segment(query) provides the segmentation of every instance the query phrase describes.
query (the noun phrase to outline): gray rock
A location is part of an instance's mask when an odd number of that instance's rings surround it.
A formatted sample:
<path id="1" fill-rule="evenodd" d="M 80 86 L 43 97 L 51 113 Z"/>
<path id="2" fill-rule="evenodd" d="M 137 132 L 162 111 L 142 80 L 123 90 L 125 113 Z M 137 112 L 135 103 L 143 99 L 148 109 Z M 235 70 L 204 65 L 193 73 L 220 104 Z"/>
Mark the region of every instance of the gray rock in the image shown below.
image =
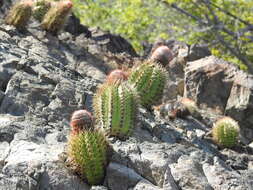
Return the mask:
<path id="1" fill-rule="evenodd" d="M 145 180 L 140 181 L 136 186 L 135 186 L 133 190 L 161 190 L 164 188 L 160 188 Z"/>
<path id="2" fill-rule="evenodd" d="M 133 187 L 141 180 L 143 180 L 143 178 L 139 175 L 132 169 L 128 168 L 125 166 L 112 162 L 111 162 L 108 167 L 107 169 L 105 183 L 107 184 L 108 188 L 112 190 L 116 190 L 120 189 L 122 190 L 126 190 L 131 187 Z M 118 180 L 115 180 L 116 179 Z"/>

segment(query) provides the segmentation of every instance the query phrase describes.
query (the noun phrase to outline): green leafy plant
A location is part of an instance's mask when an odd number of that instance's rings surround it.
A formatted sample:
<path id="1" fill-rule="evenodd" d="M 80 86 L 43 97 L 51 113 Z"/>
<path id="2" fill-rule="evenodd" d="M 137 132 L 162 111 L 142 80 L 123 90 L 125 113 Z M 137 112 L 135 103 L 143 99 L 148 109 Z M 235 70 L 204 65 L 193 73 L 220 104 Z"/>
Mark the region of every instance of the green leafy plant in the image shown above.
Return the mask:
<path id="1" fill-rule="evenodd" d="M 139 94 L 141 102 L 142 105 L 148 107 L 154 104 L 158 103 L 162 96 L 166 80 L 167 73 L 165 69 L 157 63 L 156 63 L 152 61 L 146 61 L 146 62 L 136 65 L 138 66 L 133 67 L 129 77 L 129 81 L 137 90 Z"/>
<path id="2" fill-rule="evenodd" d="M 94 124 L 92 115 L 91 114 L 91 113 L 86 110 L 77 110 L 79 111 L 75 111 L 72 115 L 70 123 L 72 130 L 71 128 L 71 133 L 73 134 L 77 134 L 81 132 L 81 131 L 88 130 L 92 130 L 94 128 L 93 124 Z"/>
<path id="3" fill-rule="evenodd" d="M 71 0 L 62 0 L 58 2 L 54 2 L 54 3 L 49 10 L 45 15 L 43 19 L 41 24 L 42 28 L 49 32 L 50 32 L 55 35 L 63 26 L 64 25 L 73 5 Z"/>
<path id="4" fill-rule="evenodd" d="M 134 127 L 135 123 L 134 124 L 136 118 L 138 105 L 138 97 L 134 89 L 129 86 L 126 82 L 122 83 L 118 83 L 110 84 L 106 83 L 101 86 L 96 93 L 93 100 L 95 115 L 96 116 L 98 125 L 101 125 L 102 128 L 112 136 L 116 136 L 122 139 L 129 137 Z"/>
<path id="5" fill-rule="evenodd" d="M 107 163 L 108 147 L 108 143 L 104 134 L 96 130 L 92 131 L 88 130 L 85 130 L 81 132 L 74 135 L 70 135 L 68 143 L 68 155 L 72 163 L 75 167 L 76 172 L 77 172 L 88 181 L 89 184 L 93 185 L 100 184 L 104 178 L 105 170 Z"/>
<path id="6" fill-rule="evenodd" d="M 19 29 L 24 29 L 24 28 L 28 22 L 32 14 L 32 6 L 33 2 L 30 0 L 23 0 L 16 3 L 12 6 L 5 19 L 5 23 L 9 25 L 12 25 Z"/>
<path id="7" fill-rule="evenodd" d="M 236 121 L 229 117 L 224 117 L 220 119 L 213 125 L 212 132 L 213 139 L 217 144 L 223 147 L 232 147 L 236 145 L 238 141 L 239 131 L 239 126 Z"/>
<path id="8" fill-rule="evenodd" d="M 51 5 L 49 0 L 36 0 L 33 7 L 33 17 L 40 22 L 41 22 L 44 16 L 48 11 L 50 9 Z"/>

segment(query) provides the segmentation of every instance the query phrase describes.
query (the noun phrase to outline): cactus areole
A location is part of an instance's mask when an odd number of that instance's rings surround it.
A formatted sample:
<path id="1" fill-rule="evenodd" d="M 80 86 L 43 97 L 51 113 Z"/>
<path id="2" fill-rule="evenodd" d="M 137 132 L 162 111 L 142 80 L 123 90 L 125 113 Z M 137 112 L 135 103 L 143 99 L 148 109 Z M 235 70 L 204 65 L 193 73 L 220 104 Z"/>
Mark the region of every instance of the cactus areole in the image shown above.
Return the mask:
<path id="1" fill-rule="evenodd" d="M 79 111 L 75 111 L 72 115 L 70 124 L 72 128 L 72 134 L 77 134 L 82 131 L 84 130 L 88 130 L 93 129 L 93 118 L 90 112 L 89 112 L 85 110 L 77 110 Z"/>

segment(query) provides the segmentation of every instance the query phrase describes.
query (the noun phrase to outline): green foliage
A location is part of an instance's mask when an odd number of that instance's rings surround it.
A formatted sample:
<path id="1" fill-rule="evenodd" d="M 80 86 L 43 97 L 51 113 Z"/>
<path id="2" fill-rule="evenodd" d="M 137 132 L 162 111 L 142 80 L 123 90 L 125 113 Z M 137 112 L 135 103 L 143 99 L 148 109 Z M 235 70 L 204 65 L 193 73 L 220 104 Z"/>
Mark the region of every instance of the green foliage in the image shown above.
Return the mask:
<path id="1" fill-rule="evenodd" d="M 170 38 L 180 40 L 190 44 L 197 43 L 203 43 L 207 44 L 214 54 L 226 60 L 236 63 L 243 69 L 247 69 L 253 61 L 253 48 L 252 50 L 253 41 L 252 30 L 244 30 L 249 26 L 240 20 L 246 21 L 246 23 L 253 23 L 253 16 L 252 11 L 253 1 L 249 0 L 231 0 L 227 1 L 221 0 L 144 0 L 98 0 L 94 1 L 90 0 L 74 0 L 75 8 L 75 14 L 81 19 L 82 23 L 91 26 L 97 26 L 109 31 L 120 34 L 131 41 L 136 50 L 141 52 L 142 48 L 141 43 L 145 41 L 153 42 L 157 38 L 161 37 L 166 39 Z M 189 14 L 185 14 L 175 7 L 177 7 Z M 253 72 L 253 67 L 249 69 Z M 235 18 L 231 14 L 236 16 Z"/>
<path id="2" fill-rule="evenodd" d="M 224 117 L 216 122 L 213 127 L 212 131 L 213 139 L 217 144 L 223 147 L 232 147 L 236 145 L 238 140 L 239 132 L 239 126 L 236 121 L 229 117 Z"/>
<path id="3" fill-rule="evenodd" d="M 135 123 L 134 124 L 136 118 L 138 105 L 138 98 L 136 94 L 134 89 L 130 87 L 127 83 L 123 83 L 119 84 L 119 83 L 110 84 L 106 83 L 99 88 L 93 100 L 94 104 L 94 109 L 97 120 L 99 125 L 109 133 L 109 135 L 116 136 L 122 139 L 129 137 L 134 127 Z"/>
<path id="4" fill-rule="evenodd" d="M 51 34 L 56 34 L 63 26 L 64 25 L 68 15 L 69 15 L 70 12 L 72 7 L 72 2 L 69 0 L 62 0 L 64 1 L 55 2 L 54 6 L 51 6 L 51 7 L 44 17 L 41 24 L 42 28 L 49 32 L 53 33 Z"/>
<path id="5" fill-rule="evenodd" d="M 51 6 L 50 2 L 47 0 L 38 0 L 36 1 L 35 2 L 33 8 L 33 17 L 40 22 L 41 22 L 45 14 L 47 13 Z"/>
<path id="6" fill-rule="evenodd" d="M 32 12 L 32 2 L 30 1 L 19 1 L 13 5 L 8 13 L 8 14 L 5 19 L 6 24 L 12 25 L 19 29 L 23 29 L 29 20 L 31 16 Z"/>
<path id="7" fill-rule="evenodd" d="M 162 96 L 166 80 L 167 73 L 164 68 L 157 63 L 151 61 L 147 61 L 147 62 L 140 64 L 133 68 L 129 78 L 129 82 L 136 88 L 141 100 L 141 104 L 145 106 L 150 106 L 158 103 Z"/>
<path id="8" fill-rule="evenodd" d="M 107 156 L 108 144 L 104 135 L 104 134 L 98 131 L 84 131 L 75 135 L 71 135 L 68 144 L 68 154 L 74 165 L 76 165 L 77 170 L 82 176 L 86 178 L 89 184 L 94 185 L 99 184 L 103 181 L 105 171 L 105 167 L 107 163 Z"/>

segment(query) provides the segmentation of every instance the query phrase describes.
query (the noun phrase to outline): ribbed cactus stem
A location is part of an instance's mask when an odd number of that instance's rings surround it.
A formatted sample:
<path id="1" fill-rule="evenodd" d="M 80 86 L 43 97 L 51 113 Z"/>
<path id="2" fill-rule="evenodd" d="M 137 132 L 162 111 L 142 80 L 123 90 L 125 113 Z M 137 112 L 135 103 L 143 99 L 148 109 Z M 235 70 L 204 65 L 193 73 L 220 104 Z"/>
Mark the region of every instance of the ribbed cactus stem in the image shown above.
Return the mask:
<path id="1" fill-rule="evenodd" d="M 231 118 L 229 117 L 224 117 L 220 119 L 214 124 L 212 131 L 213 140 L 219 145 L 223 147 L 232 147 L 236 145 L 238 141 L 239 132 L 240 128 L 237 122 Z"/>
<path id="2" fill-rule="evenodd" d="M 147 61 L 133 68 L 129 78 L 129 82 L 136 88 L 141 100 L 142 105 L 149 107 L 150 106 L 158 103 L 162 96 L 166 80 L 166 77 L 167 73 L 164 68 L 158 64 L 151 61 Z"/>
<path id="3" fill-rule="evenodd" d="M 64 25 L 73 5 L 72 1 L 70 0 L 62 0 L 58 2 L 55 2 L 51 7 L 47 13 L 44 17 L 41 24 L 42 28 L 49 32 L 50 32 L 55 35 L 63 26 Z"/>
<path id="4" fill-rule="evenodd" d="M 36 0 L 33 7 L 33 17 L 40 22 L 41 22 L 46 13 L 48 12 L 51 6 L 51 4 L 49 0 Z"/>
<path id="5" fill-rule="evenodd" d="M 104 134 L 96 130 L 95 131 L 91 131 L 83 131 L 75 135 L 70 135 L 68 143 L 68 154 L 71 161 L 76 167 L 77 172 L 81 174 L 81 176 L 85 178 L 89 184 L 93 185 L 100 184 L 104 177 L 105 172 L 105 168 L 107 163 L 108 147 L 108 143 Z"/>
<path id="6" fill-rule="evenodd" d="M 158 62 L 165 66 L 166 65 L 173 59 L 173 55 L 171 51 L 167 46 L 163 45 L 158 47 L 152 52 L 151 56 L 151 60 L 156 61 L 154 62 Z"/>
<path id="7" fill-rule="evenodd" d="M 120 83 L 110 84 L 106 83 L 100 87 L 96 94 L 94 98 L 94 109 L 97 120 L 98 125 L 107 131 L 110 135 L 119 137 L 120 139 L 124 139 L 130 136 L 135 124 L 136 117 L 138 105 L 138 97 L 136 94 L 135 90 L 126 83 Z"/>
<path id="8" fill-rule="evenodd" d="M 30 18 L 32 13 L 32 6 L 33 2 L 30 0 L 24 0 L 18 2 L 12 6 L 5 19 L 5 23 L 9 25 L 12 25 L 19 29 L 24 29 Z"/>
<path id="9" fill-rule="evenodd" d="M 84 130 L 92 130 L 94 128 L 93 125 L 93 118 L 91 114 L 91 113 L 86 110 L 77 110 L 79 111 L 75 111 L 72 115 L 70 124 L 72 129 L 71 128 L 71 133 L 73 134 L 77 134 Z"/>
<path id="10" fill-rule="evenodd" d="M 122 82 L 128 79 L 128 75 L 127 72 L 126 72 L 122 70 L 116 69 L 117 70 L 113 70 L 107 77 L 107 80 L 105 80 L 109 83 L 120 82 Z"/>

